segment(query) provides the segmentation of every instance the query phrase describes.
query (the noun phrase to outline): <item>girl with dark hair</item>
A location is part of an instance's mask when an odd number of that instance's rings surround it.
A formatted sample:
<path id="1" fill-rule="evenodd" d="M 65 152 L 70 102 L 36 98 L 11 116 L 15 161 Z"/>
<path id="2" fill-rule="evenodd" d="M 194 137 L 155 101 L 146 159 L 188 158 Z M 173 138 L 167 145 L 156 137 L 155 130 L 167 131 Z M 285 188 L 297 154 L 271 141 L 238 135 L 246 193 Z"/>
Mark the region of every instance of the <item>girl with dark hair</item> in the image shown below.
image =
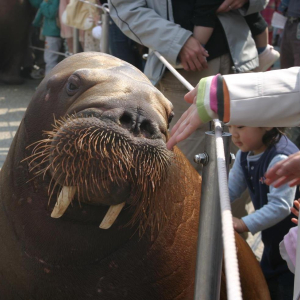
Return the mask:
<path id="1" fill-rule="evenodd" d="M 265 173 L 278 162 L 284 160 L 291 154 L 298 152 L 300 150 L 283 134 L 283 128 L 271 127 L 250 127 L 229 125 L 229 130 L 232 135 L 232 141 L 239 149 L 236 155 L 236 159 L 232 168 L 229 174 L 229 192 L 231 201 L 238 199 L 247 187 L 256 212 L 246 216 L 241 219 L 233 218 L 234 227 L 236 231 L 240 233 L 249 231 L 253 234 L 261 230 L 264 249 L 261 261 L 261 266 L 267 281 L 272 299 L 277 299 L 279 290 L 283 291 L 279 299 L 292 299 L 293 295 L 293 288 L 294 276 L 288 268 L 286 263 L 281 257 L 279 250 L 279 243 L 288 232 L 291 227 L 296 226 L 291 221 L 291 208 L 296 197 L 296 187 L 291 187 L 287 185 L 277 188 L 265 184 Z"/>

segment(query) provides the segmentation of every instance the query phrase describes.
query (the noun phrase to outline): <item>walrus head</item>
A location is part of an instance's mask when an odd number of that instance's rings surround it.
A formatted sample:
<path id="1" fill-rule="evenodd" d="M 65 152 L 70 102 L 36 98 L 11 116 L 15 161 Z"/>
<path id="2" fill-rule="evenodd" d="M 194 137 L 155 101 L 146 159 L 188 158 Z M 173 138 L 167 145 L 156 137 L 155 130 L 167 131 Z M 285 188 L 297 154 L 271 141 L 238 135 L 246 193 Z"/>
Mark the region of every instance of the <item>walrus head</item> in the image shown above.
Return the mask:
<path id="1" fill-rule="evenodd" d="M 37 132 L 36 128 L 44 129 L 42 134 L 27 134 L 32 137 L 28 161 L 30 169 L 36 175 L 50 176 L 49 193 L 49 203 L 55 191 L 59 190 L 56 204 L 51 216 L 55 218 L 62 216 L 75 195 L 79 202 L 94 205 L 111 206 L 101 224 L 100 228 L 110 228 L 125 204 L 134 208 L 134 216 L 132 222 L 143 220 L 143 228 L 152 225 L 158 226 L 167 214 L 168 206 L 172 205 L 167 199 L 166 193 L 169 177 L 179 176 L 174 152 L 167 150 L 165 145 L 168 138 L 168 127 L 173 115 L 171 103 L 155 88 L 151 84 L 145 75 L 131 65 L 109 55 L 90 52 L 75 55 L 66 59 L 56 66 L 40 85 L 32 103 L 29 107 L 26 116 L 32 111 L 48 112 L 35 117 L 35 122 L 26 125 L 27 131 Z"/>

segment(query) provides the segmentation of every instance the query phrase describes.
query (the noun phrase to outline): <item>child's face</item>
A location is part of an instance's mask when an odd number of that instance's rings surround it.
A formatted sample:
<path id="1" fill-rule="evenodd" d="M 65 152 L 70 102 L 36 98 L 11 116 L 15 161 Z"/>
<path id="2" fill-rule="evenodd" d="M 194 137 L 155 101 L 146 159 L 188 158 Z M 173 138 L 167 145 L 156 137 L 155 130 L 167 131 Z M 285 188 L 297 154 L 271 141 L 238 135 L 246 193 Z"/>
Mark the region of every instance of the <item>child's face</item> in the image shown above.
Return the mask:
<path id="1" fill-rule="evenodd" d="M 229 131 L 232 135 L 232 140 L 235 145 L 243 152 L 245 152 L 252 151 L 255 155 L 260 153 L 264 151 L 267 147 L 263 144 L 262 139 L 266 131 L 270 130 L 272 128 L 260 127 L 255 127 L 237 126 L 231 125 L 227 127 L 229 127 Z"/>

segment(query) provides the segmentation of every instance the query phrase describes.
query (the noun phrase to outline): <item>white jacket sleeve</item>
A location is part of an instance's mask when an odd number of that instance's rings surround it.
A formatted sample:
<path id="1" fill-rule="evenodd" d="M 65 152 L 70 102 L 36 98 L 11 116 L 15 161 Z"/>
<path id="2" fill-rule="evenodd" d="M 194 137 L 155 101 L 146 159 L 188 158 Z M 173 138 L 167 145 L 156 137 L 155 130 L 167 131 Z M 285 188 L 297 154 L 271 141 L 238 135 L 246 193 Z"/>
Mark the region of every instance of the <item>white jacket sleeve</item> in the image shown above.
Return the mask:
<path id="1" fill-rule="evenodd" d="M 293 68 L 277 70 L 260 73 L 253 73 L 226 75 L 223 77 L 228 88 L 230 101 L 230 120 L 229 124 L 249 126 L 260 127 L 287 127 L 298 126 L 300 123 L 300 67 L 294 67 Z"/>
<path id="2" fill-rule="evenodd" d="M 171 21 L 167 20 L 167 3 L 169 1 L 161 1 L 160 5 L 166 5 L 166 9 L 165 10 L 166 16 L 162 16 L 157 13 L 158 9 L 154 6 L 159 4 L 153 2 L 150 8 L 151 2 L 143 0 L 136 0 L 132 1 L 124 0 L 109 0 L 110 15 L 119 28 L 120 28 L 125 35 L 139 43 L 147 47 L 160 52 L 170 63 L 175 64 L 179 53 L 186 41 L 192 34 L 192 32 L 184 29 L 179 25 Z"/>

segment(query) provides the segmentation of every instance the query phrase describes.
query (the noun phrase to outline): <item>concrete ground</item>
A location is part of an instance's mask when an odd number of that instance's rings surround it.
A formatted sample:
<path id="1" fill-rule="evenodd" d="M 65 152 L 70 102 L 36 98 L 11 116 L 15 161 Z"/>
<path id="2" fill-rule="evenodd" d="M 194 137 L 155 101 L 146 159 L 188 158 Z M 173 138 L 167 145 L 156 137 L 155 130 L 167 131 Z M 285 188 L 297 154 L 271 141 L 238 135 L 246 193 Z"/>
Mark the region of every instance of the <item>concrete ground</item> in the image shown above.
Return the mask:
<path id="1" fill-rule="evenodd" d="M 28 105 L 34 93 L 36 88 L 40 82 L 40 80 L 31 80 L 27 79 L 24 85 L 5 85 L 0 82 L 0 170 L 3 165 L 11 143 L 21 121 Z"/>

